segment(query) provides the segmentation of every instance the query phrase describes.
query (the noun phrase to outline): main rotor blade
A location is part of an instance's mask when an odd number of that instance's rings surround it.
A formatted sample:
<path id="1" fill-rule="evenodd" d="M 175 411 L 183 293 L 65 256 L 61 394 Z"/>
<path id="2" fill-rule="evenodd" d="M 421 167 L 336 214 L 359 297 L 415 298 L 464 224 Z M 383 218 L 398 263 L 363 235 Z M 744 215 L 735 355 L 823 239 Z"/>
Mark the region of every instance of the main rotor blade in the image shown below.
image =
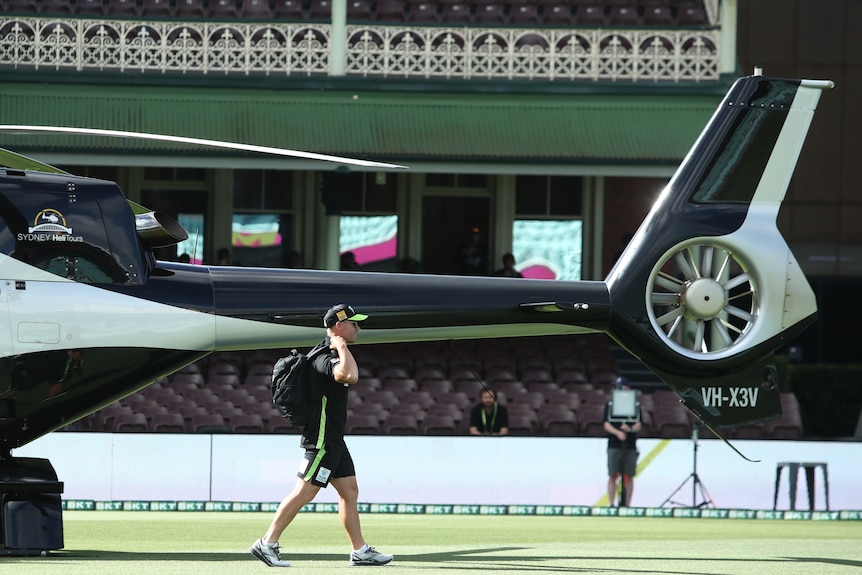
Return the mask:
<path id="1" fill-rule="evenodd" d="M 127 138 L 137 138 L 214 147 L 317 160 L 347 164 L 359 166 L 386 169 L 401 169 L 407 166 L 351 158 L 271 147 L 178 136 L 114 130 L 52 126 L 16 125 L 0 125 L 0 132 L 31 132 L 62 133 Z"/>

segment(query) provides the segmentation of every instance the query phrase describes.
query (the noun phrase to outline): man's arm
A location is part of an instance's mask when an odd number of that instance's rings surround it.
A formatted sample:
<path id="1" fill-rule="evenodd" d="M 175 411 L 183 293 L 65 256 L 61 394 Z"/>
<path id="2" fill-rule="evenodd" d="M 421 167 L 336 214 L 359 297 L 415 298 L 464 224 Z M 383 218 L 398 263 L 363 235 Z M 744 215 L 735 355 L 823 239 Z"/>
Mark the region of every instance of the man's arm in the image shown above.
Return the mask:
<path id="1" fill-rule="evenodd" d="M 620 429 L 612 425 L 608 420 L 603 423 L 604 430 L 608 433 L 616 436 L 623 442 L 626 438 L 626 433 Z"/>
<path id="2" fill-rule="evenodd" d="M 336 350 L 339 356 L 339 362 L 333 367 L 333 376 L 336 382 L 344 384 L 353 384 L 357 383 L 359 378 L 358 365 L 344 338 L 340 336 L 334 335 L 330 337 L 331 348 Z"/>

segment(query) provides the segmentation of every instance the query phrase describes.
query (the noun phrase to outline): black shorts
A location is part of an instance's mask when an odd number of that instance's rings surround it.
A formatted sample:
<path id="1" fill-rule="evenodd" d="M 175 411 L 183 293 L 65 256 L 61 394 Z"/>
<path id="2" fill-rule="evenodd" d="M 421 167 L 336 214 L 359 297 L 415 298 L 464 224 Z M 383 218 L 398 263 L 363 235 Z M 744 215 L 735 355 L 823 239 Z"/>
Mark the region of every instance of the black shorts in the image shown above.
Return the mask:
<path id="1" fill-rule="evenodd" d="M 355 476 L 354 462 L 346 445 L 342 444 L 326 445 L 322 448 L 306 447 L 306 453 L 297 476 L 305 481 L 309 481 L 313 484 L 322 487 L 326 487 L 331 479 Z"/>
<path id="2" fill-rule="evenodd" d="M 636 472 L 638 454 L 637 449 L 623 448 L 608 448 L 608 473 L 609 477 L 615 477 L 622 474 L 633 478 Z"/>

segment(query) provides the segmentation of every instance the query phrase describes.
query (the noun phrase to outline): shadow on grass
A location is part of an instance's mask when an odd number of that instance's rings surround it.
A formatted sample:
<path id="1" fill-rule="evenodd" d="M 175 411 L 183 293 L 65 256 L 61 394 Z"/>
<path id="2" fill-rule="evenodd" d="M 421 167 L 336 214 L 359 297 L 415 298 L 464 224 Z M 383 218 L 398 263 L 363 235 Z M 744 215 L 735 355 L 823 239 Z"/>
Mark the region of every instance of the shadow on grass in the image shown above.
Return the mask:
<path id="1" fill-rule="evenodd" d="M 574 561 L 582 561 L 592 563 L 591 572 L 610 570 L 616 572 L 641 573 L 661 573 L 667 575 L 700 575 L 700 570 L 667 570 L 668 563 L 684 563 L 690 567 L 700 562 L 734 563 L 801 564 L 824 565 L 862 568 L 862 561 L 823 557 L 763 557 L 755 560 L 745 557 L 736 558 L 720 557 L 637 557 L 627 556 L 609 557 L 562 555 L 525 555 L 521 553 L 528 547 L 504 547 L 469 549 L 413 554 L 396 554 L 395 563 L 433 564 L 435 569 L 493 569 L 497 571 L 514 571 L 526 569 L 546 571 L 576 572 L 581 570 L 569 564 Z M 61 559 L 65 561 L 108 562 L 133 562 L 164 561 L 206 563 L 215 563 L 241 561 L 258 562 L 249 552 L 214 553 L 210 552 L 165 552 L 159 553 L 92 550 L 61 551 L 52 552 L 48 557 L 10 557 L 0 559 L 0 565 L 36 561 L 48 563 L 53 559 Z M 348 553 L 286 553 L 284 557 L 294 563 L 333 562 L 348 562 Z M 610 564 L 617 562 L 632 562 L 640 562 L 640 567 L 621 569 Z M 597 562 L 608 563 L 607 567 L 594 567 Z M 553 562 L 566 562 L 568 566 L 554 565 Z"/>

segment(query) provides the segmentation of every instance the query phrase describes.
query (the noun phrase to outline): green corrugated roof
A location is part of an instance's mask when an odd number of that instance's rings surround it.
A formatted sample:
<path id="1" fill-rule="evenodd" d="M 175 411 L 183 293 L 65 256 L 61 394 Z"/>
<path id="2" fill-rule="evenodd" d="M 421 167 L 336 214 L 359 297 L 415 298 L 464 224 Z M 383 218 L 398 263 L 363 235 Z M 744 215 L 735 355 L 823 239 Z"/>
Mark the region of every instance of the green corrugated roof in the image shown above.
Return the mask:
<path id="1" fill-rule="evenodd" d="M 488 162 L 511 161 L 533 162 L 658 163 L 678 164 L 721 100 L 715 95 L 689 95 L 441 93 L 328 90 L 279 90 L 16 83 L 1 83 L 0 88 L 0 124 L 55 125 L 146 132 L 222 140 L 373 159 Z M 106 153 L 161 153 L 181 151 L 198 155 L 218 154 L 210 149 L 190 149 L 188 145 L 84 136 L 0 134 L 0 147 L 22 151 Z"/>

